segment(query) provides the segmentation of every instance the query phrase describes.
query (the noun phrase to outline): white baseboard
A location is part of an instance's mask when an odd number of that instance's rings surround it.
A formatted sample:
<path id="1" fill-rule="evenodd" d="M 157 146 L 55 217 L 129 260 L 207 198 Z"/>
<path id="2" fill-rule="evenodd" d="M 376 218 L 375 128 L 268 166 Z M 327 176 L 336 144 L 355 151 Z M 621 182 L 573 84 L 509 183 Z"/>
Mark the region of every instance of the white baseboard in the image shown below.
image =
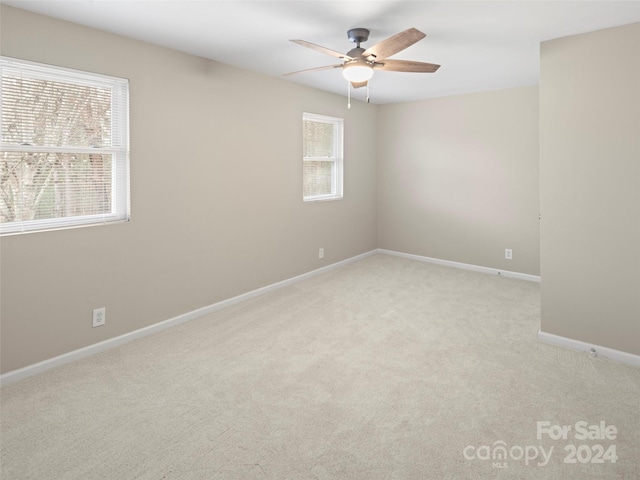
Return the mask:
<path id="1" fill-rule="evenodd" d="M 590 354 L 594 353 L 598 356 L 605 357 L 617 361 L 635 366 L 640 368 L 640 355 L 633 354 L 597 345 L 588 343 L 573 339 L 552 334 L 539 330 L 538 335 L 538 339 L 542 342 L 548 344 L 567 348 L 573 350 L 586 352 Z"/>
<path id="2" fill-rule="evenodd" d="M 377 249 L 378 253 L 392 255 L 404 258 L 426 262 L 450 267 L 469 270 L 512 278 L 540 283 L 540 276 L 533 275 L 481 266 L 440 259 L 429 257 L 399 252 L 383 249 Z"/>
<path id="3" fill-rule="evenodd" d="M 215 303 L 131 332 L 126 334 L 75 350 L 29 366 L 0 375 L 0 386 L 10 384 L 45 371 L 80 359 L 85 358 L 129 342 L 161 331 L 233 305 L 262 295 L 340 267 L 378 253 L 396 256 L 450 267 L 464 269 L 535 282 L 540 282 L 540 277 L 531 275 L 439 259 L 381 249 L 376 249 L 324 267 Z M 598 355 L 636 366 L 640 366 L 640 356 L 555 335 L 540 331 L 538 337 L 541 342 L 581 351 L 590 352 L 593 347 Z"/>
<path id="4" fill-rule="evenodd" d="M 318 275 L 375 254 L 378 250 L 373 250 L 324 267 L 242 294 L 186 313 L 134 331 L 45 360 L 29 366 L 0 375 L 0 386 L 6 385 L 43 372 L 52 368 L 66 364 L 98 353 L 169 328 L 250 299 Z"/>

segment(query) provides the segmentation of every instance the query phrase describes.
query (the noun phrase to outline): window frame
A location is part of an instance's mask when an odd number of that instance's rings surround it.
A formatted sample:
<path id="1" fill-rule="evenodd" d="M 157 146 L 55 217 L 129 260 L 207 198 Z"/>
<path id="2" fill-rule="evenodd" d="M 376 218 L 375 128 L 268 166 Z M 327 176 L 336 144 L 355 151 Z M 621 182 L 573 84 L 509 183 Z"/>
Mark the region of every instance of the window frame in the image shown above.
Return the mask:
<path id="1" fill-rule="evenodd" d="M 325 162 L 329 161 L 333 163 L 331 178 L 331 193 L 318 195 L 304 195 L 304 167 L 303 170 L 303 202 L 312 202 L 338 200 L 343 199 L 344 157 L 344 119 L 342 118 L 305 112 L 304 111 L 302 124 L 303 128 L 302 140 L 305 141 L 304 134 L 304 121 L 311 121 L 325 123 L 333 125 L 332 157 L 305 157 L 303 152 L 303 166 L 305 162 Z"/>
<path id="2" fill-rule="evenodd" d="M 32 153 L 58 153 L 111 155 L 111 196 L 110 201 L 111 211 L 97 214 L 7 222 L 0 223 L 0 236 L 62 229 L 125 222 L 130 221 L 130 196 L 129 163 L 130 158 L 129 135 L 129 83 L 127 79 L 40 63 L 0 55 L 0 78 L 6 76 L 19 76 L 83 86 L 95 87 L 110 90 L 111 110 L 111 144 L 104 147 L 39 146 L 5 143 L 0 137 L 0 155 L 5 152 Z M 2 101 L 2 86 L 0 81 L 0 104 Z M 0 128 L 2 125 L 2 118 L 0 114 Z"/>

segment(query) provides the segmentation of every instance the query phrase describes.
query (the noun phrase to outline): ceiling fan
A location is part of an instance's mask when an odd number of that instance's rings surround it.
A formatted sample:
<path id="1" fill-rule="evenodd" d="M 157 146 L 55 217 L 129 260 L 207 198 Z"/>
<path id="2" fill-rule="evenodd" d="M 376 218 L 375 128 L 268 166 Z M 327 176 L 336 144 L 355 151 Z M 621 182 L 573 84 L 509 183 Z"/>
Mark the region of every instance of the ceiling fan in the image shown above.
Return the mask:
<path id="1" fill-rule="evenodd" d="M 289 73 L 283 76 L 288 76 L 296 74 L 329 69 L 342 68 L 344 76 L 354 88 L 366 87 L 375 70 L 402 72 L 432 73 L 437 71 L 440 65 L 421 62 L 388 58 L 412 45 L 425 37 L 424 33 L 414 28 L 411 28 L 390 37 L 365 50 L 360 44 L 367 41 L 369 36 L 369 30 L 364 28 L 356 28 L 348 30 L 347 35 L 350 40 L 358 45 L 345 54 L 302 40 L 290 40 L 292 42 L 332 56 L 343 60 L 343 63 L 318 67 Z"/>

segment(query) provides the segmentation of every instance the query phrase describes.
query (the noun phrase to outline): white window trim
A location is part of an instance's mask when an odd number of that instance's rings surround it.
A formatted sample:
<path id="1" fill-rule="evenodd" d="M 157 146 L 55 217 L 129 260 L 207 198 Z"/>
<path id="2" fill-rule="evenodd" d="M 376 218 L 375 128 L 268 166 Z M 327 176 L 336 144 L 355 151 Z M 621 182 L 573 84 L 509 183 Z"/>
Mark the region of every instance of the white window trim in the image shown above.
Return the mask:
<path id="1" fill-rule="evenodd" d="M 130 217 L 129 150 L 129 83 L 126 79 L 33 62 L 4 56 L 0 56 L 0 69 L 2 74 L 24 75 L 29 77 L 103 88 L 111 90 L 111 106 L 112 118 L 120 121 L 112 121 L 112 144 L 108 147 L 88 148 L 66 147 L 42 147 L 0 143 L 0 151 L 13 152 L 50 152 L 108 154 L 112 156 L 112 173 L 111 177 L 112 187 L 111 212 L 103 214 L 34 220 L 6 223 L 0 223 L 0 235 L 27 233 L 129 221 Z M 2 91 L 0 87 L 0 105 L 2 101 Z"/>
<path id="2" fill-rule="evenodd" d="M 343 198 L 343 183 L 344 151 L 343 147 L 344 139 L 344 120 L 340 118 L 304 112 L 303 115 L 303 121 L 308 120 L 312 121 L 332 124 L 334 128 L 334 133 L 333 138 L 334 142 L 333 147 L 334 157 L 330 158 L 322 157 L 303 157 L 303 162 L 310 161 L 332 161 L 335 165 L 333 169 L 332 182 L 332 193 L 330 194 L 307 196 L 303 196 L 303 202 L 313 202 L 339 200 Z"/>

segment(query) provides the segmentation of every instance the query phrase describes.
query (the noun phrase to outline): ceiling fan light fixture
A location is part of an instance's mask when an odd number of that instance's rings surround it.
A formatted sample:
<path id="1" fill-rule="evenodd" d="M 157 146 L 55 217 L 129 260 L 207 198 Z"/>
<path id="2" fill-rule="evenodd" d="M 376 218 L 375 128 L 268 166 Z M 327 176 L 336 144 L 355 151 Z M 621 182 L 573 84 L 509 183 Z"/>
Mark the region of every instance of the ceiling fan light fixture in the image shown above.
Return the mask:
<path id="1" fill-rule="evenodd" d="M 365 62 L 351 62 L 353 63 L 348 63 L 343 66 L 343 74 L 344 78 L 351 82 L 357 82 L 355 83 L 365 82 L 371 79 L 373 75 L 374 71 L 372 67 Z"/>

